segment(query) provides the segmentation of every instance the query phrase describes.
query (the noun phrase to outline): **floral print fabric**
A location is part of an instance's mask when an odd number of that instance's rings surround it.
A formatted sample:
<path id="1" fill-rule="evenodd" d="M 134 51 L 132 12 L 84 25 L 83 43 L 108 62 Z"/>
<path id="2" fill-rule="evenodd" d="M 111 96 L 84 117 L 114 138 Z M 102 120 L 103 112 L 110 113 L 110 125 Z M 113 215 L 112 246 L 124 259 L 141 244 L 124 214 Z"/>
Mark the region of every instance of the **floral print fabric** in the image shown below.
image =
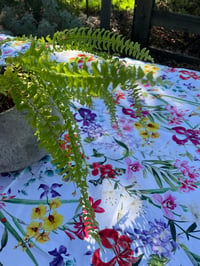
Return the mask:
<path id="1" fill-rule="evenodd" d="M 200 165 L 200 72 L 146 63 L 126 58 L 126 65 L 135 64 L 142 67 L 146 73 L 153 71 L 155 77 L 160 77 L 165 81 L 164 85 L 153 86 L 138 84 L 142 89 L 141 99 L 143 104 L 142 117 L 137 117 L 134 107 L 134 103 L 130 93 L 117 88 L 113 96 L 117 105 L 117 116 L 120 132 L 115 124 L 111 124 L 109 116 L 105 106 L 99 99 L 94 99 L 94 107 L 90 108 L 73 103 L 72 107 L 75 118 L 79 126 L 83 143 L 91 170 L 88 180 L 89 200 L 100 226 L 100 245 L 88 236 L 87 227 L 82 217 L 83 213 L 79 205 L 79 192 L 73 184 L 65 182 L 51 163 L 51 157 L 47 156 L 40 161 L 19 172 L 1 174 L 0 181 L 0 264 L 7 266 L 11 266 L 15 257 L 15 265 L 40 265 L 108 266 L 157 265 L 179 265 L 184 266 L 200 264 L 200 209 L 199 205 Z M 58 62 L 79 56 L 81 65 L 84 54 L 74 51 L 59 53 L 53 56 Z M 64 132 L 63 136 L 62 149 L 70 149 L 68 134 Z M 10 42 L 2 47 L 2 56 L 7 48 L 10 52 L 8 56 L 15 56 L 17 52 L 9 50 L 8 47 L 16 47 Z M 24 50 L 28 48 L 26 43 L 20 44 L 20 49 Z"/>

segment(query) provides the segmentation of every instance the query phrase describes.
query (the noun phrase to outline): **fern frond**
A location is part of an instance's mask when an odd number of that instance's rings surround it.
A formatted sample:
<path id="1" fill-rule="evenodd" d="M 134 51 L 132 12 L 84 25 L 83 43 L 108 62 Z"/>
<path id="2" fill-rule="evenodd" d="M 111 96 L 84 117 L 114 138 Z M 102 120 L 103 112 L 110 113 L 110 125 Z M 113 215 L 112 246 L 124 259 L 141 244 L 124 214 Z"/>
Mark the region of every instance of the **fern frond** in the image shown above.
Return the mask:
<path id="1" fill-rule="evenodd" d="M 140 115 L 141 105 L 140 100 L 141 90 L 135 85 L 140 82 L 155 82 L 152 74 L 145 74 L 143 70 L 139 67 L 131 65 L 127 66 L 123 61 L 118 58 L 112 58 L 113 53 L 116 54 L 125 55 L 144 60 L 153 60 L 145 49 L 140 50 L 140 45 L 127 40 L 122 36 L 112 32 L 100 29 L 96 30 L 85 28 L 79 28 L 56 33 L 52 39 L 48 38 L 49 45 L 46 44 L 44 39 L 31 38 L 31 47 L 25 54 L 6 60 L 9 66 L 5 73 L 5 77 L 10 87 L 11 94 L 16 104 L 17 108 L 24 109 L 28 112 L 27 116 L 31 124 L 36 129 L 36 134 L 41 144 L 51 155 L 53 159 L 52 162 L 58 168 L 61 175 L 75 183 L 80 190 L 81 194 L 80 200 L 83 208 L 83 218 L 90 234 L 98 241 L 98 223 L 95 218 L 94 211 L 90 204 L 88 194 L 87 177 L 90 170 L 86 158 L 84 149 L 82 145 L 81 138 L 78 125 L 74 117 L 71 106 L 74 101 L 78 102 L 84 106 L 92 106 L 94 96 L 103 100 L 109 112 L 111 123 L 117 124 L 116 113 L 116 106 L 113 97 L 115 90 L 119 85 L 122 90 L 131 90 L 135 102 L 135 106 L 138 111 L 138 115 Z M 80 68 L 78 58 L 64 63 L 58 63 L 50 57 L 56 50 L 73 50 L 71 49 L 81 50 L 92 53 L 102 55 L 89 63 L 89 58 L 86 57 Z M 70 149 L 62 149 L 61 145 L 63 141 L 62 137 L 63 133 L 68 134 Z"/>
<path id="2" fill-rule="evenodd" d="M 55 33 L 52 43 L 56 49 L 60 49 L 82 50 L 86 52 L 95 53 L 101 55 L 107 56 L 115 54 L 115 55 L 128 56 L 140 60 L 149 61 L 153 62 L 153 58 L 149 54 L 149 52 L 145 48 L 141 49 L 139 44 L 126 39 L 123 35 L 103 29 L 92 30 L 92 28 L 88 28 L 82 27 L 84 28 L 75 28 Z"/>

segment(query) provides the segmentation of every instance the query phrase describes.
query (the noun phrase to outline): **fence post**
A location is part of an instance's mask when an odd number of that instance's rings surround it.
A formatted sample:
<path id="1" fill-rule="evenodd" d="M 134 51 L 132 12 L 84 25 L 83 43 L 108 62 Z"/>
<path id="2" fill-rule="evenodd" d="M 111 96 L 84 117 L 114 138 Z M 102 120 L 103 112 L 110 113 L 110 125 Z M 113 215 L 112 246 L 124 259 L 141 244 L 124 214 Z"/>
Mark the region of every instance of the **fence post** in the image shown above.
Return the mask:
<path id="1" fill-rule="evenodd" d="M 139 42 L 140 43 L 142 47 L 147 47 L 148 45 L 149 34 L 151 21 L 151 15 L 155 0 L 135 0 L 135 4 L 133 22 L 132 27 L 131 40 L 135 42 Z"/>
<path id="2" fill-rule="evenodd" d="M 101 5 L 100 22 L 100 28 L 109 29 L 110 29 L 110 22 L 111 12 L 111 8 L 112 0 L 103 0 L 101 1 Z"/>

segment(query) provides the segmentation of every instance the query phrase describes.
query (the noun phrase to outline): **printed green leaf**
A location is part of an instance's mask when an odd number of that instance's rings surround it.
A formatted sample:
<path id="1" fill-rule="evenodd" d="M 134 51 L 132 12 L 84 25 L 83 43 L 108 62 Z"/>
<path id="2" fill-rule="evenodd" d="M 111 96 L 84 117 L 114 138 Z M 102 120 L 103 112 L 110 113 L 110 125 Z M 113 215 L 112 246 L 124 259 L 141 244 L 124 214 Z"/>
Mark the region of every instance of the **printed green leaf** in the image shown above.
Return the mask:
<path id="1" fill-rule="evenodd" d="M 158 184 L 159 188 L 163 188 L 163 185 L 161 179 L 159 175 L 154 168 L 152 168 L 152 172 L 154 176 L 156 183 Z"/>
<path id="2" fill-rule="evenodd" d="M 45 200 L 34 200 L 24 199 L 12 198 L 14 199 L 4 200 L 4 202 L 8 202 L 14 204 L 19 204 L 32 205 L 45 204 L 45 205 L 49 203 Z M 68 203 L 72 204 L 70 203 L 76 203 L 80 201 L 78 200 L 61 200 L 61 203 L 64 204 Z"/>
<path id="3" fill-rule="evenodd" d="M 200 266 L 200 256 L 190 251 L 189 250 L 184 244 L 180 244 L 180 246 L 185 252 L 190 260 L 194 266 Z"/>
<path id="4" fill-rule="evenodd" d="M 173 221 L 171 220 L 169 220 L 169 223 L 172 236 L 173 239 L 176 243 L 176 229 Z"/>
<path id="5" fill-rule="evenodd" d="M 149 260 L 148 261 L 148 266 L 162 266 L 166 265 L 166 264 L 168 261 L 168 259 L 164 257 L 162 257 L 162 258 L 157 255 L 151 255 Z"/>
<path id="6" fill-rule="evenodd" d="M 125 154 L 123 155 L 124 156 L 116 160 L 121 160 L 127 157 L 128 157 L 129 153 L 129 150 L 126 144 L 120 141 L 115 138 L 114 137 L 115 142 L 119 145 L 125 149 Z"/>
<path id="7" fill-rule="evenodd" d="M 95 149 L 93 149 L 93 155 L 91 156 L 98 157 L 104 157 L 104 154 L 100 153 L 97 153 L 99 152 Z"/>
<path id="8" fill-rule="evenodd" d="M 8 240 L 8 231 L 6 227 L 5 226 L 4 230 L 1 240 L 1 242 L 0 253 L 6 245 Z"/>
<path id="9" fill-rule="evenodd" d="M 189 233 L 194 231 L 197 227 L 197 224 L 195 222 L 189 226 L 186 231 L 187 232 Z"/>
<path id="10" fill-rule="evenodd" d="M 15 239 L 19 242 L 19 241 L 23 243 L 24 242 L 22 238 L 14 228 L 8 221 L 7 219 L 4 223 L 3 223 L 6 228 L 9 232 L 10 233 L 12 234 Z M 38 266 L 38 264 L 35 258 L 29 248 L 27 246 L 26 250 L 25 250 L 28 255 L 35 265 Z M 5 218 L 2 212 L 0 210 L 0 220 L 5 219 Z"/>
<path id="11" fill-rule="evenodd" d="M 137 262 L 132 264 L 132 266 L 138 266 L 140 263 L 142 259 L 144 254 L 142 254 L 138 256 L 138 261 Z"/>
<path id="12" fill-rule="evenodd" d="M 164 181 L 169 185 L 172 190 L 177 190 L 176 186 L 172 183 L 166 174 L 162 172 L 160 172 L 161 175 Z"/>

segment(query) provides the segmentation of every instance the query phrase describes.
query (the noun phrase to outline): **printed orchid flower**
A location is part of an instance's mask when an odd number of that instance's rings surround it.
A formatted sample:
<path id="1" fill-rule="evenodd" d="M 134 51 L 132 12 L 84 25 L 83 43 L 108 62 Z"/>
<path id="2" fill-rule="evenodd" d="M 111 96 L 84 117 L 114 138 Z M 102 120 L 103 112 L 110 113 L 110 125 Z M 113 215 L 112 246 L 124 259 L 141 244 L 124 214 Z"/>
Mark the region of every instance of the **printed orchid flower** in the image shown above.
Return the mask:
<path id="1" fill-rule="evenodd" d="M 61 245 L 57 251 L 56 247 L 54 250 L 47 252 L 51 255 L 54 256 L 53 262 L 52 260 L 49 265 L 52 266 L 63 266 L 64 260 L 62 255 L 66 256 L 70 256 L 69 255 L 67 252 L 67 248 L 65 246 Z"/>
<path id="2" fill-rule="evenodd" d="M 156 194 L 152 195 L 152 197 L 155 203 L 160 204 L 166 217 L 173 220 L 174 216 L 172 212 L 177 206 L 177 204 L 175 202 L 176 198 L 171 195 L 170 193 L 167 193 L 164 195 L 164 199 L 160 194 Z"/>
<path id="3" fill-rule="evenodd" d="M 50 186 L 52 187 L 49 187 L 49 186 L 45 184 L 41 184 L 38 188 L 39 190 L 40 188 L 44 190 L 44 192 L 40 195 L 40 199 L 44 197 L 44 196 L 48 196 L 49 192 L 50 193 L 52 198 L 57 197 L 62 195 L 58 193 L 55 189 L 62 186 L 62 184 L 55 183 Z"/>
<path id="4" fill-rule="evenodd" d="M 133 175 L 133 172 L 137 172 L 141 170 L 142 168 L 143 170 L 143 166 L 139 163 L 141 162 L 136 161 L 132 162 L 130 158 L 125 158 L 124 160 L 128 167 L 127 170 L 126 178 L 129 179 L 131 179 Z"/>
<path id="5" fill-rule="evenodd" d="M 83 121 L 83 126 L 89 126 L 92 122 L 93 124 L 97 115 L 90 110 L 85 108 L 81 108 L 78 110 L 80 117 L 81 115 L 82 119 L 78 119 L 76 118 L 77 114 L 76 112 L 74 116 L 74 117 L 77 122 L 79 122 Z"/>

